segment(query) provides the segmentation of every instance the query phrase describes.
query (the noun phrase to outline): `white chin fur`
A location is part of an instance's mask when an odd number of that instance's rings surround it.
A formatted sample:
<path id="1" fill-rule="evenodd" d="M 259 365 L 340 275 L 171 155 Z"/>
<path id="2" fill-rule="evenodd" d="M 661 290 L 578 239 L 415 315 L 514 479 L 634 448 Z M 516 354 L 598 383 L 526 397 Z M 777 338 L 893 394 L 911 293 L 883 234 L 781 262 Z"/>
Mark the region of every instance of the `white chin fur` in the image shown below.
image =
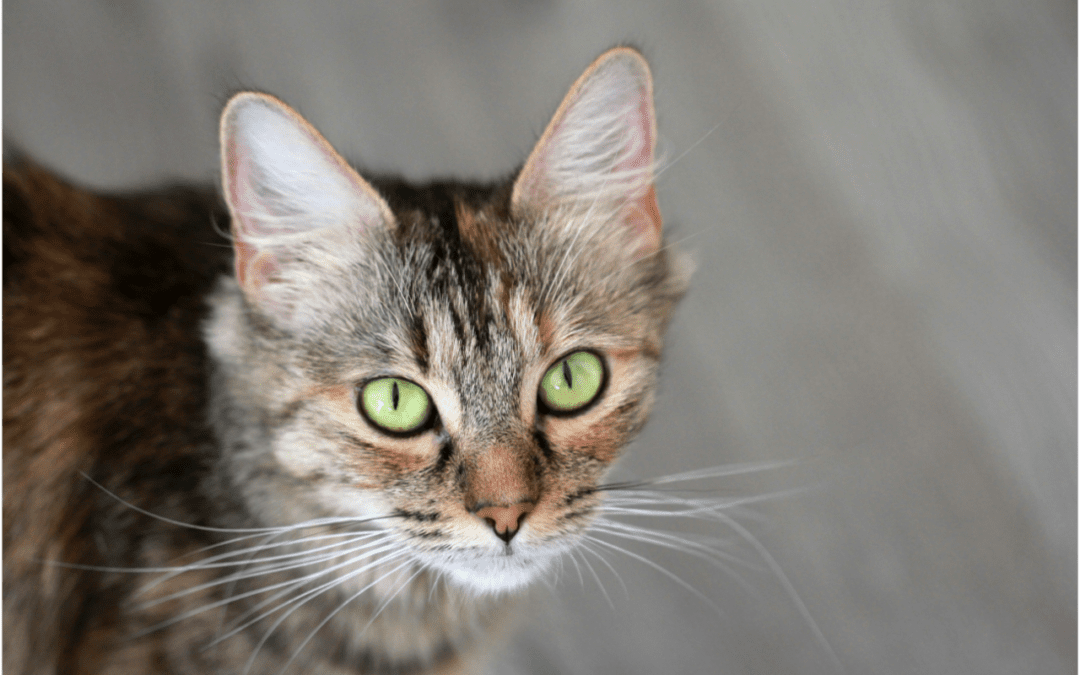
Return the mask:
<path id="1" fill-rule="evenodd" d="M 444 572 L 449 580 L 458 587 L 481 594 L 502 594 L 520 590 L 534 581 L 550 568 L 553 557 L 549 556 L 537 557 L 523 557 L 519 554 L 514 556 L 480 559 L 465 562 L 437 563 L 433 565 Z"/>

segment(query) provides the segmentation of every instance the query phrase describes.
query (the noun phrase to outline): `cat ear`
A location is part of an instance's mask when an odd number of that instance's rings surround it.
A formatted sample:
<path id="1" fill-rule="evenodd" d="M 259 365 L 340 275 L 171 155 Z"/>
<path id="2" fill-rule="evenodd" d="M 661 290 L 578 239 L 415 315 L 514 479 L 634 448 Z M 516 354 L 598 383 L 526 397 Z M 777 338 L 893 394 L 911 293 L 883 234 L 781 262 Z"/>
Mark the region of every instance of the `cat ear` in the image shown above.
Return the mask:
<path id="1" fill-rule="evenodd" d="M 257 300 L 263 296 L 264 287 L 278 278 L 283 265 L 300 256 L 289 249 L 303 246 L 312 238 L 303 236 L 321 228 L 366 228 L 378 225 L 394 227 L 394 218 L 386 202 L 338 155 L 324 138 L 296 112 L 273 96 L 246 91 L 233 97 L 223 110 L 220 129 L 224 191 L 232 219 L 236 279 L 247 295 Z"/>
<path id="2" fill-rule="evenodd" d="M 511 200 L 512 213 L 520 217 L 529 214 L 551 214 L 560 211 L 614 221 L 627 228 L 640 256 L 653 252 L 660 246 L 662 223 L 653 183 L 653 173 L 656 135 L 651 76 L 647 61 L 632 48 L 620 47 L 605 52 L 575 82 L 527 160 L 514 185 Z"/>

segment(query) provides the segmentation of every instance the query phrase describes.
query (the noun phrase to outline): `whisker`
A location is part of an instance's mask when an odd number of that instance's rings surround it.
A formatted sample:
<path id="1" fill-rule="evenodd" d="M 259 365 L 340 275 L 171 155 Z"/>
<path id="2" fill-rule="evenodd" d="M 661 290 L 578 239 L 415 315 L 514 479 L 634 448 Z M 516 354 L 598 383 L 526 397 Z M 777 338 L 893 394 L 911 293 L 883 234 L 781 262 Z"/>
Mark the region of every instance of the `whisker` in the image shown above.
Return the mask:
<path id="1" fill-rule="evenodd" d="M 297 590 L 296 586 L 284 589 L 270 598 L 265 599 L 232 621 L 226 633 L 204 647 L 211 647 L 253 625 L 290 605 L 296 605 L 276 620 L 266 633 L 256 649 L 256 653 L 277 627 L 302 606 L 322 593 L 370 570 L 398 559 L 408 554 L 402 552 L 388 557 L 369 562 L 363 566 L 306 591 L 249 620 L 244 621 L 266 606 L 287 594 Z M 354 559 L 347 564 L 354 564 L 360 560 Z"/>
<path id="2" fill-rule="evenodd" d="M 590 547 L 586 541 L 581 541 L 579 544 L 584 551 L 593 555 L 602 563 L 607 567 L 609 571 L 613 574 L 623 590 L 624 596 L 628 601 L 630 597 L 628 588 L 618 571 L 605 559 L 601 553 Z"/>
<path id="3" fill-rule="evenodd" d="M 80 475 L 89 482 L 123 505 L 139 513 L 163 522 L 185 528 L 203 531 L 233 533 L 266 533 L 287 530 L 302 529 L 319 525 L 335 524 L 346 522 L 354 523 L 359 522 L 368 522 L 388 518 L 401 518 L 395 514 L 390 514 L 359 519 L 354 517 L 337 517 L 317 519 L 294 525 L 256 528 L 223 528 L 197 525 L 176 520 L 150 512 L 125 500 L 103 486 L 84 472 L 79 471 Z"/>
<path id="4" fill-rule="evenodd" d="M 573 564 L 579 578 L 579 583 L 584 590 L 584 579 L 579 565 L 574 555 L 575 551 L 571 549 L 568 556 L 570 560 Z M 560 557 L 560 565 L 562 561 Z"/>
<path id="5" fill-rule="evenodd" d="M 683 538 L 671 532 L 651 530 L 644 528 L 608 521 L 600 521 L 593 525 L 595 529 L 653 544 L 693 555 L 710 557 L 714 555 L 734 563 L 750 567 L 751 565 L 726 552 L 711 547 L 701 541 L 694 541 L 689 534 L 683 533 Z M 720 539 L 710 537 L 705 540 L 720 546 L 725 542 Z"/>
<path id="6" fill-rule="evenodd" d="M 720 608 L 706 596 L 680 577 L 655 562 L 626 549 L 610 543 L 597 537 L 590 537 L 591 541 L 615 550 L 631 557 L 655 569 L 671 579 L 697 597 L 720 615 L 724 615 Z"/>
<path id="7" fill-rule="evenodd" d="M 293 655 L 278 672 L 278 675 L 282 675 L 295 660 L 304 648 L 318 632 L 327 623 L 351 602 L 382 580 L 413 563 L 412 559 L 407 561 L 375 580 L 347 599 L 325 617 L 294 651 Z M 377 611 L 363 630 L 366 631 L 371 624 L 382 610 L 397 593 L 396 590 Z M 269 633 L 268 632 L 254 654 L 243 671 L 246 675 L 249 671 L 257 651 L 261 647 Z M 407 580 L 406 584 L 422 571 L 418 570 Z"/>
<path id="8" fill-rule="evenodd" d="M 670 516 L 698 517 L 707 520 L 703 516 L 716 513 L 721 510 L 732 511 L 746 506 L 807 493 L 807 488 L 794 488 L 751 496 L 721 499 L 715 498 L 687 498 L 676 495 L 659 493 L 647 490 L 631 490 L 605 498 L 599 509 L 606 513 L 661 517 Z M 669 508 L 639 508 L 637 504 L 653 507 L 671 507 Z"/>
<path id="9" fill-rule="evenodd" d="M 309 579 L 313 579 L 355 562 L 355 560 L 336 565 L 321 571 L 261 588 L 248 591 L 239 595 L 214 602 L 185 612 L 180 615 L 154 625 L 137 633 L 134 637 L 141 637 L 207 611 L 256 595 L 286 586 L 294 586 L 306 583 Z"/>
<path id="10" fill-rule="evenodd" d="M 386 598 L 386 599 L 377 609 L 363 629 L 359 633 L 361 636 L 370 627 L 381 613 L 390 603 L 396 597 L 418 576 L 424 571 L 424 568 L 420 567 Z M 319 627 L 325 624 L 325 620 Z M 303 645 L 299 648 L 303 649 Z"/>
<path id="11" fill-rule="evenodd" d="M 175 569 L 161 578 L 143 587 L 136 593 L 136 597 L 144 594 L 157 586 L 185 573 L 198 570 L 232 567 L 246 567 L 254 563 L 266 563 L 272 561 L 307 556 L 321 551 L 349 545 L 382 533 L 354 533 L 339 535 L 325 535 L 317 537 L 312 537 L 274 544 L 273 547 L 299 545 L 325 537 L 351 536 L 351 540 L 291 553 L 255 559 L 254 555 L 258 553 L 259 547 L 254 547 L 237 552 L 231 552 L 222 554 Z M 244 550 L 253 554 L 247 561 L 221 562 L 218 561 L 236 555 Z M 281 533 L 275 533 L 272 537 L 280 536 Z"/>
<path id="12" fill-rule="evenodd" d="M 436 572 L 436 575 L 432 582 L 430 586 L 429 591 L 427 598 L 427 603 L 429 604 L 432 602 L 433 594 L 435 590 L 439 583 L 443 581 L 444 575 L 443 571 L 440 570 Z"/>
<path id="13" fill-rule="evenodd" d="M 696 557 L 707 562 L 741 581 L 740 575 L 725 563 L 730 563 L 752 571 L 762 571 L 759 567 L 732 554 L 705 545 L 701 543 L 660 532 L 641 532 L 613 529 L 600 526 L 596 530 L 623 538 L 665 548 Z"/>
<path id="14" fill-rule="evenodd" d="M 241 571 L 165 596 L 142 603 L 141 607 L 150 607 L 216 586 L 253 577 L 264 576 L 280 572 L 304 567 L 352 554 L 378 544 L 369 542 L 356 547 L 329 554 L 311 556 L 309 552 L 302 552 L 296 555 L 308 556 L 299 561 L 282 565 L 266 565 L 253 570 Z"/>
<path id="15" fill-rule="evenodd" d="M 189 551 L 178 556 L 174 559 L 179 560 L 201 554 L 209 551 L 228 546 L 247 540 L 261 538 L 265 539 L 269 541 L 280 533 L 263 533 L 259 532 L 239 536 L 218 542 Z"/>
<path id="16" fill-rule="evenodd" d="M 232 557 L 239 557 L 245 554 L 257 553 L 274 548 L 281 548 L 323 540 L 378 536 L 386 533 L 376 530 L 361 530 L 352 532 L 328 533 L 273 543 L 267 543 L 239 549 L 216 555 L 204 560 L 208 562 L 228 559 Z M 264 536 L 269 541 L 285 533 L 279 532 Z M 249 559 L 245 562 L 265 561 L 272 558 L 263 558 L 261 559 Z M 328 544 L 326 548 L 343 544 Z M 234 565 L 240 563 L 228 563 Z"/>
<path id="17" fill-rule="evenodd" d="M 595 509 L 605 517 L 612 519 L 625 517 L 639 519 L 669 519 L 673 518 L 715 523 L 722 522 L 715 514 L 720 511 L 752 520 L 759 520 L 764 517 L 751 508 L 759 503 L 773 499 L 776 494 L 747 498 L 687 500 L 678 498 L 656 497 L 645 496 L 616 500 L 607 500 Z"/>
<path id="18" fill-rule="evenodd" d="M 800 613 L 810 628 L 819 644 L 826 652 L 837 669 L 842 672 L 843 666 L 830 644 L 812 616 L 791 582 L 778 563 L 759 540 L 735 520 L 720 513 L 716 513 L 730 527 L 752 546 L 773 572 Z"/>
<path id="19" fill-rule="evenodd" d="M 218 624 L 215 630 L 215 640 L 221 638 L 222 632 L 226 626 L 227 611 L 222 611 L 218 620 Z M 230 600 L 233 598 L 238 581 L 234 580 L 227 585 L 225 592 L 225 598 Z M 262 546 L 268 546 L 281 535 L 276 533 L 263 537 Z M 241 572 L 247 569 L 253 558 L 258 554 L 257 550 L 251 552 L 247 559 L 246 563 L 239 568 Z M 207 649 L 211 648 L 212 644 L 206 648 Z"/>
<path id="20" fill-rule="evenodd" d="M 277 599 L 294 591 L 296 586 L 293 588 L 287 588 L 278 592 L 256 604 L 252 609 L 245 612 L 232 623 L 238 622 L 243 620 L 243 618 L 273 602 Z M 218 623 L 214 641 L 211 645 L 206 646 L 207 649 L 219 644 L 223 638 L 221 632 L 227 630 L 226 618 L 223 612 Z M 234 580 L 229 582 L 229 586 L 225 593 L 227 598 L 231 598 L 237 585 L 237 581 Z M 257 552 L 253 552 L 251 556 L 248 556 L 246 564 L 240 568 L 242 572 L 252 561 Z M 345 534 L 331 535 L 326 535 L 326 537 L 338 537 L 351 535 L 354 532 L 345 532 Z M 265 546 L 276 537 L 281 535 L 270 535 L 264 544 Z M 297 542 L 292 543 L 299 543 L 306 540 L 302 539 Z M 289 542 L 281 542 L 284 544 Z"/>
<path id="21" fill-rule="evenodd" d="M 563 573 L 565 569 L 565 562 L 560 556 L 560 559 L 556 560 L 550 568 L 549 567 L 548 573 L 553 579 L 553 585 L 558 586 Z"/>
<path id="22" fill-rule="evenodd" d="M 673 536 L 662 537 L 662 532 L 640 533 L 609 529 L 597 525 L 598 531 L 629 540 L 650 544 L 696 557 L 708 563 L 731 577 L 747 591 L 753 593 L 753 587 L 734 569 L 725 563 L 725 561 L 748 568 L 754 571 L 761 571 L 758 567 L 733 555 L 707 547 L 691 541 L 685 541 Z"/>
<path id="23" fill-rule="evenodd" d="M 582 550 L 582 562 L 590 572 L 596 582 L 601 593 L 612 611 L 615 612 L 616 610 L 615 606 L 611 598 L 603 584 L 599 576 L 585 555 L 587 549 L 583 547 Z M 582 580 L 582 584 L 584 587 L 584 583 Z"/>
<path id="24" fill-rule="evenodd" d="M 797 460 L 774 460 L 776 461 L 732 464 L 706 468 L 651 478 L 603 484 L 596 487 L 595 491 L 609 491 L 620 490 L 707 479 L 719 478 L 761 472 L 791 466 L 797 463 Z"/>
<path id="25" fill-rule="evenodd" d="M 539 577 L 539 581 L 545 585 L 549 590 L 554 592 L 556 588 L 555 583 L 551 580 L 544 577 Z"/>
<path id="26" fill-rule="evenodd" d="M 353 538 L 370 533 L 373 537 L 378 531 L 365 530 L 339 533 L 320 534 L 271 544 L 272 540 L 294 530 L 285 529 L 275 532 L 250 534 L 220 542 L 191 551 L 174 559 L 178 560 L 249 539 L 263 537 L 264 543 L 256 546 L 237 549 L 206 558 L 196 562 L 172 568 L 124 568 L 129 570 L 148 571 L 169 571 L 173 573 L 139 591 L 143 593 L 159 583 L 187 571 L 209 567 L 244 566 L 256 561 L 254 555 L 261 551 L 272 548 L 299 545 L 322 539 L 339 538 Z M 251 553 L 246 561 L 212 565 L 212 563 L 232 557 L 238 557 L 247 553 Z M 296 525 L 296 530 L 325 526 L 321 524 L 300 523 Z M 356 524 L 363 524 L 367 519 L 356 520 Z"/>
<path id="27" fill-rule="evenodd" d="M 662 492 L 653 487 L 755 472 L 789 466 L 795 461 L 770 462 L 715 467 L 644 480 L 613 483 L 600 487 L 609 492 L 598 509 L 602 517 L 592 526 L 596 531 L 623 538 L 666 547 L 709 560 L 714 565 L 728 573 L 747 590 L 753 592 L 753 588 L 723 561 L 753 569 L 761 569 L 745 560 L 690 539 L 683 539 L 670 533 L 620 523 L 610 519 L 621 516 L 656 518 L 687 518 L 718 522 L 730 528 L 751 546 L 780 584 L 812 632 L 816 641 L 837 668 L 842 671 L 842 665 L 828 641 L 789 579 L 775 559 L 758 539 L 729 514 L 756 503 L 804 494 L 813 488 L 803 487 L 748 497 L 726 499 L 690 498 Z M 621 551 L 661 571 L 667 572 L 650 561 L 629 551 Z M 598 544 L 613 547 L 609 542 L 593 538 Z M 686 588 L 705 598 L 686 583 L 679 583 Z M 677 492 L 687 492 L 683 487 Z"/>
<path id="28" fill-rule="evenodd" d="M 240 567 L 240 572 L 246 570 L 254 561 L 255 557 L 261 550 L 282 546 L 297 545 L 326 538 L 352 537 L 351 541 L 336 545 L 346 545 L 356 541 L 386 534 L 380 531 L 361 531 L 359 532 L 335 533 L 312 536 L 271 545 L 269 542 L 285 533 L 277 533 L 266 536 L 263 544 L 258 547 L 250 547 L 251 553 L 246 561 Z M 233 621 L 234 625 L 245 617 L 257 611 L 264 606 L 297 589 L 303 583 L 285 588 L 272 596 L 258 603 L 252 608 Z M 224 613 L 215 632 L 215 639 L 203 649 L 208 649 L 225 639 L 221 632 L 227 628 Z M 225 594 L 227 599 L 232 600 L 238 579 L 230 580 Z M 366 547 L 360 547 L 355 550 L 360 550 Z"/>

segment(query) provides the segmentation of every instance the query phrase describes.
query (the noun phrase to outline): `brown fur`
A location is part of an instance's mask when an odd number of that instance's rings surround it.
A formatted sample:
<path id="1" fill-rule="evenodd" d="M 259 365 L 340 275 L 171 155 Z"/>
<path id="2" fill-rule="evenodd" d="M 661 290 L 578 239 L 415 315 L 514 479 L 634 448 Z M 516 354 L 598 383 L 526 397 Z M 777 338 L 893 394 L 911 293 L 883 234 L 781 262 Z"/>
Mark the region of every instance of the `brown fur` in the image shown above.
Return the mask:
<path id="1" fill-rule="evenodd" d="M 94 672 L 107 662 L 118 639 L 132 630 L 111 599 L 130 585 L 132 579 L 48 565 L 48 561 L 98 565 L 131 565 L 136 537 L 155 523 L 138 522 L 81 476 L 82 472 L 117 490 L 132 503 L 145 506 L 154 493 L 187 485 L 206 469 L 209 432 L 199 421 L 205 408 L 205 349 L 191 329 L 205 315 L 204 295 L 229 258 L 209 226 L 212 217 L 224 218 L 222 208 L 212 196 L 182 189 L 134 198 L 94 196 L 66 185 L 35 166 L 25 164 L 4 173 L 4 649 L 5 671 L 23 673 Z M 174 516 L 198 521 L 199 500 L 194 495 L 188 504 L 178 504 Z M 187 549 L 186 533 L 169 532 L 165 538 Z M 156 647 L 147 644 L 147 661 Z"/>

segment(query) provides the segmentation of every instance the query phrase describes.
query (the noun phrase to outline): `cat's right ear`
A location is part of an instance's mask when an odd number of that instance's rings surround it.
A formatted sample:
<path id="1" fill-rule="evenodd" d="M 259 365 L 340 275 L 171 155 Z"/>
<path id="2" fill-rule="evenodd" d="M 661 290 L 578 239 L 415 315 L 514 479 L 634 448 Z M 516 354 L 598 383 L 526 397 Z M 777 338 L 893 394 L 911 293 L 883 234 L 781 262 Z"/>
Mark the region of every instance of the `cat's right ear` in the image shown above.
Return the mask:
<path id="1" fill-rule="evenodd" d="M 266 94 L 246 92 L 233 96 L 222 113 L 220 132 L 224 192 L 232 219 L 236 279 L 248 297 L 258 302 L 264 294 L 265 287 L 279 277 L 282 266 L 295 257 L 289 250 L 290 246 L 302 246 L 307 234 L 317 229 L 332 227 L 368 228 L 373 226 L 394 227 L 394 218 L 387 204 L 370 185 L 361 178 L 313 127 L 283 102 Z"/>

